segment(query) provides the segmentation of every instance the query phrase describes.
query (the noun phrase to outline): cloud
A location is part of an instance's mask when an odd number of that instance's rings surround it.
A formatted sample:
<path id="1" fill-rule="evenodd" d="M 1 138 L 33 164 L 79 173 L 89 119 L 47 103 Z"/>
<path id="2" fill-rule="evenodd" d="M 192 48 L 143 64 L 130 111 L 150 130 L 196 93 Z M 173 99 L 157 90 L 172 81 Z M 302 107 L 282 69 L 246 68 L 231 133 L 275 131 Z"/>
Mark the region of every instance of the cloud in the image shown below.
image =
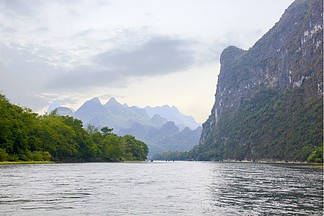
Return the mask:
<path id="1" fill-rule="evenodd" d="M 194 50 L 190 49 L 191 42 L 185 40 L 173 39 L 166 37 L 154 37 L 132 50 L 123 50 L 120 48 L 117 50 L 108 51 L 95 55 L 89 65 L 81 65 L 69 70 L 67 70 L 54 76 L 47 84 L 48 89 L 68 89 L 106 86 L 121 87 L 125 87 L 130 78 L 136 77 L 153 76 L 163 75 L 173 73 L 184 70 L 195 64 Z"/>
<path id="2" fill-rule="evenodd" d="M 7 27 L 3 27 L 1 24 L 0 26 L 1 32 L 7 34 L 12 34 L 17 32 L 17 30 L 13 28 Z"/>
<path id="3" fill-rule="evenodd" d="M 2 57 L 0 63 L 0 73 L 1 77 L 0 84 L 1 88 L 0 91 L 11 92 L 13 98 L 31 97 L 31 95 L 38 95 L 42 92 L 85 90 L 85 89 L 101 87 L 114 87 L 120 88 L 127 87 L 131 78 L 155 76 L 163 75 L 173 73 L 187 69 L 195 64 L 195 51 L 191 48 L 193 43 L 188 40 L 173 39 L 168 37 L 152 37 L 145 42 L 130 50 L 121 47 L 92 56 L 91 58 L 84 62 L 73 63 L 73 58 L 68 54 L 55 49 L 39 45 L 22 46 L 17 44 L 6 45 L 2 43 Z"/>
<path id="4" fill-rule="evenodd" d="M 57 73 L 61 70 L 46 62 L 44 58 L 34 54 L 32 49 L 23 46 L 15 45 L 11 45 L 1 44 L 0 69 L 0 92 L 6 94 L 7 97 L 14 99 L 14 101 L 18 101 L 24 105 L 28 105 L 33 108 L 45 105 L 48 101 L 36 99 L 35 96 L 37 94 L 44 88 L 44 83 L 46 83 L 52 73 Z M 30 101 L 34 101 L 31 105 Z"/>
<path id="5" fill-rule="evenodd" d="M 76 90 L 85 89 L 92 87 L 103 87 L 107 86 L 112 87 L 123 87 L 127 83 L 127 79 L 124 79 L 118 71 L 114 71 L 99 69 L 94 67 L 88 66 L 80 66 L 72 70 L 65 71 L 64 73 L 60 73 L 53 77 L 47 82 L 46 87 L 47 90 L 63 90 L 72 89 Z"/>
<path id="6" fill-rule="evenodd" d="M 41 27 L 40 27 L 34 30 L 35 33 L 46 33 L 50 31 L 48 27 L 43 26 Z"/>
<path id="7" fill-rule="evenodd" d="M 166 37 L 154 37 L 134 50 L 119 50 L 107 51 L 96 55 L 92 60 L 100 66 L 112 70 L 116 70 L 124 76 L 152 76 L 172 73 L 175 72 L 186 69 L 193 65 L 195 60 L 194 55 L 194 51 L 189 48 L 190 42 L 185 40 L 173 39 Z"/>
<path id="8" fill-rule="evenodd" d="M 15 0 L 3 0 L 1 7 L 3 10 L 4 11 L 8 13 L 9 12 L 17 16 L 22 16 L 26 17 L 33 16 L 34 12 L 34 10 L 29 6 L 32 5 L 33 5 L 34 1 L 29 1 L 28 3 L 23 1 Z"/>
<path id="9" fill-rule="evenodd" d="M 88 29 L 80 31 L 77 33 L 70 36 L 70 37 L 74 39 L 77 38 L 82 37 L 80 38 L 87 36 L 95 31 L 94 29 L 88 28 Z"/>

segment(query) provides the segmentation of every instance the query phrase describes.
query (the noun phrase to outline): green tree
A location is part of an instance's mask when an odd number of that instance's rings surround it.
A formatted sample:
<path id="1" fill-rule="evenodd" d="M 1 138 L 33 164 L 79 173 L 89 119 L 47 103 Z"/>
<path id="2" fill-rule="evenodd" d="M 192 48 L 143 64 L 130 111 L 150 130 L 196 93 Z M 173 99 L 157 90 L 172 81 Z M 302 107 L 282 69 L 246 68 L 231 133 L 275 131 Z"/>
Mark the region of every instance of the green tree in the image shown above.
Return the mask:
<path id="1" fill-rule="evenodd" d="M 133 157 L 133 160 L 144 160 L 148 157 L 147 156 L 149 150 L 147 146 L 144 142 L 137 140 L 133 136 L 129 135 L 125 135 L 123 138 L 124 141 L 125 139 L 126 147 L 126 154 L 130 155 L 130 153 Z"/>
<path id="2" fill-rule="evenodd" d="M 102 127 L 101 130 L 104 135 L 107 135 L 112 133 L 113 129 L 113 128 L 106 127 Z"/>
<path id="3" fill-rule="evenodd" d="M 8 155 L 5 149 L 0 148 L 0 161 L 6 161 L 8 159 Z"/>
<path id="4" fill-rule="evenodd" d="M 81 121 L 72 117 L 66 116 L 58 116 L 56 110 L 48 115 L 39 116 L 27 108 L 22 108 L 9 102 L 4 95 L 0 95 L 0 161 L 7 160 L 50 160 L 66 162 L 69 161 L 79 162 L 88 161 L 107 161 L 140 160 L 145 160 L 148 150 L 146 145 L 132 137 L 125 139 L 112 133 L 113 129 L 108 127 L 103 127 L 100 134 L 97 128 L 89 125 L 84 129 Z M 127 152 L 126 148 L 130 149 Z"/>
<path id="5" fill-rule="evenodd" d="M 321 147 L 316 147 L 312 153 L 311 153 L 307 159 L 307 162 L 314 163 L 323 163 L 323 148 Z"/>

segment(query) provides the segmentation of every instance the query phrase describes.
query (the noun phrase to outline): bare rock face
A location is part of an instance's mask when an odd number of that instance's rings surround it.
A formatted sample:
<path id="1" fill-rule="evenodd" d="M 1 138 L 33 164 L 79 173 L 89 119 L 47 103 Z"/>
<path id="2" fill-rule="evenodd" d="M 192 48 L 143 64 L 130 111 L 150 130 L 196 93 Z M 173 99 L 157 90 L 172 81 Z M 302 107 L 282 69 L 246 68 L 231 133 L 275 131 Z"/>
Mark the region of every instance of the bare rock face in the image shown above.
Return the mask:
<path id="1" fill-rule="evenodd" d="M 321 0 L 296 0 L 285 12 L 279 21 L 251 48 L 247 52 L 232 45 L 223 51 L 220 58 L 221 66 L 215 97 L 215 103 L 208 119 L 203 125 L 203 130 L 197 152 L 204 153 L 217 149 L 217 155 L 226 158 L 237 159 L 239 154 L 240 159 L 252 159 L 264 157 L 276 157 L 276 155 L 263 153 L 259 142 L 266 142 L 269 149 L 274 146 L 279 148 L 279 143 L 287 142 L 287 149 L 296 147 L 295 142 L 290 140 L 287 130 L 297 124 L 307 126 L 302 118 L 278 119 L 278 122 L 285 121 L 293 121 L 292 125 L 286 125 L 279 134 L 270 131 L 275 129 L 274 125 L 267 126 L 263 132 L 245 131 L 245 126 L 255 130 L 249 123 L 254 122 L 261 129 L 270 122 L 259 122 L 255 120 L 268 116 L 271 111 L 273 116 L 278 112 L 288 115 L 295 115 L 300 112 L 308 111 L 307 107 L 318 106 L 322 111 L 323 83 L 323 4 Z M 322 122 L 323 115 L 317 110 L 309 110 L 308 116 L 313 116 L 313 122 Z M 322 145 L 315 136 L 307 135 L 311 141 L 306 144 L 311 150 L 313 146 Z M 275 144 L 264 137 L 272 137 L 271 133 L 279 136 Z M 297 160 L 303 160 L 305 156 L 299 156 L 293 157 Z M 264 103 L 260 108 L 265 111 L 253 109 Z M 314 116 L 312 112 L 318 113 L 318 117 Z M 280 152 L 278 159 L 285 153 Z M 263 99 L 257 95 L 264 95 Z M 242 134 L 243 131 L 250 134 Z M 207 156 L 213 157 L 212 153 Z M 298 106 L 294 102 L 300 103 Z M 309 131 L 307 133 L 314 133 Z"/>

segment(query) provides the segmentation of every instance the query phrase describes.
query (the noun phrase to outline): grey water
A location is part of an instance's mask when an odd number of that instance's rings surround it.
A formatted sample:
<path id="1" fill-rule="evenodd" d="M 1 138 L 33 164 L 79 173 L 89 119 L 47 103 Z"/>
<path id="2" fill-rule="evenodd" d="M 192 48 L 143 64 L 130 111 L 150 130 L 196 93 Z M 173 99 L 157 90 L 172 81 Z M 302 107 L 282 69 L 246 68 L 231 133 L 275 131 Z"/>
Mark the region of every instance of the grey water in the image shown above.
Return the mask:
<path id="1" fill-rule="evenodd" d="M 186 162 L 151 162 L 136 163 L 90 163 L 27 165 L 0 165 L 0 215 L 112 215 L 205 215 L 323 215 L 323 169 L 301 168 L 297 166 L 245 163 Z"/>

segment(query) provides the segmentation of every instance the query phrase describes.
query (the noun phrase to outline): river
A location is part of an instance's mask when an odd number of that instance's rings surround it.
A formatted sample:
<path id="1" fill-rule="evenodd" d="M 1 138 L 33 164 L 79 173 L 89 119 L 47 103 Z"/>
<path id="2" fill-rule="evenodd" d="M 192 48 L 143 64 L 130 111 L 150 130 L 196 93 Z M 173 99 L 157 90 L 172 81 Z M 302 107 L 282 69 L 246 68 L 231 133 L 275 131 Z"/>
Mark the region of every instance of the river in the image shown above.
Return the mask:
<path id="1" fill-rule="evenodd" d="M 0 165 L 0 215 L 90 215 L 182 215 L 186 216 L 213 215 L 323 215 L 323 169 L 303 168 L 293 165 L 278 165 L 247 163 L 184 162 L 159 162 L 128 163 L 92 163 L 25 165 Z"/>

